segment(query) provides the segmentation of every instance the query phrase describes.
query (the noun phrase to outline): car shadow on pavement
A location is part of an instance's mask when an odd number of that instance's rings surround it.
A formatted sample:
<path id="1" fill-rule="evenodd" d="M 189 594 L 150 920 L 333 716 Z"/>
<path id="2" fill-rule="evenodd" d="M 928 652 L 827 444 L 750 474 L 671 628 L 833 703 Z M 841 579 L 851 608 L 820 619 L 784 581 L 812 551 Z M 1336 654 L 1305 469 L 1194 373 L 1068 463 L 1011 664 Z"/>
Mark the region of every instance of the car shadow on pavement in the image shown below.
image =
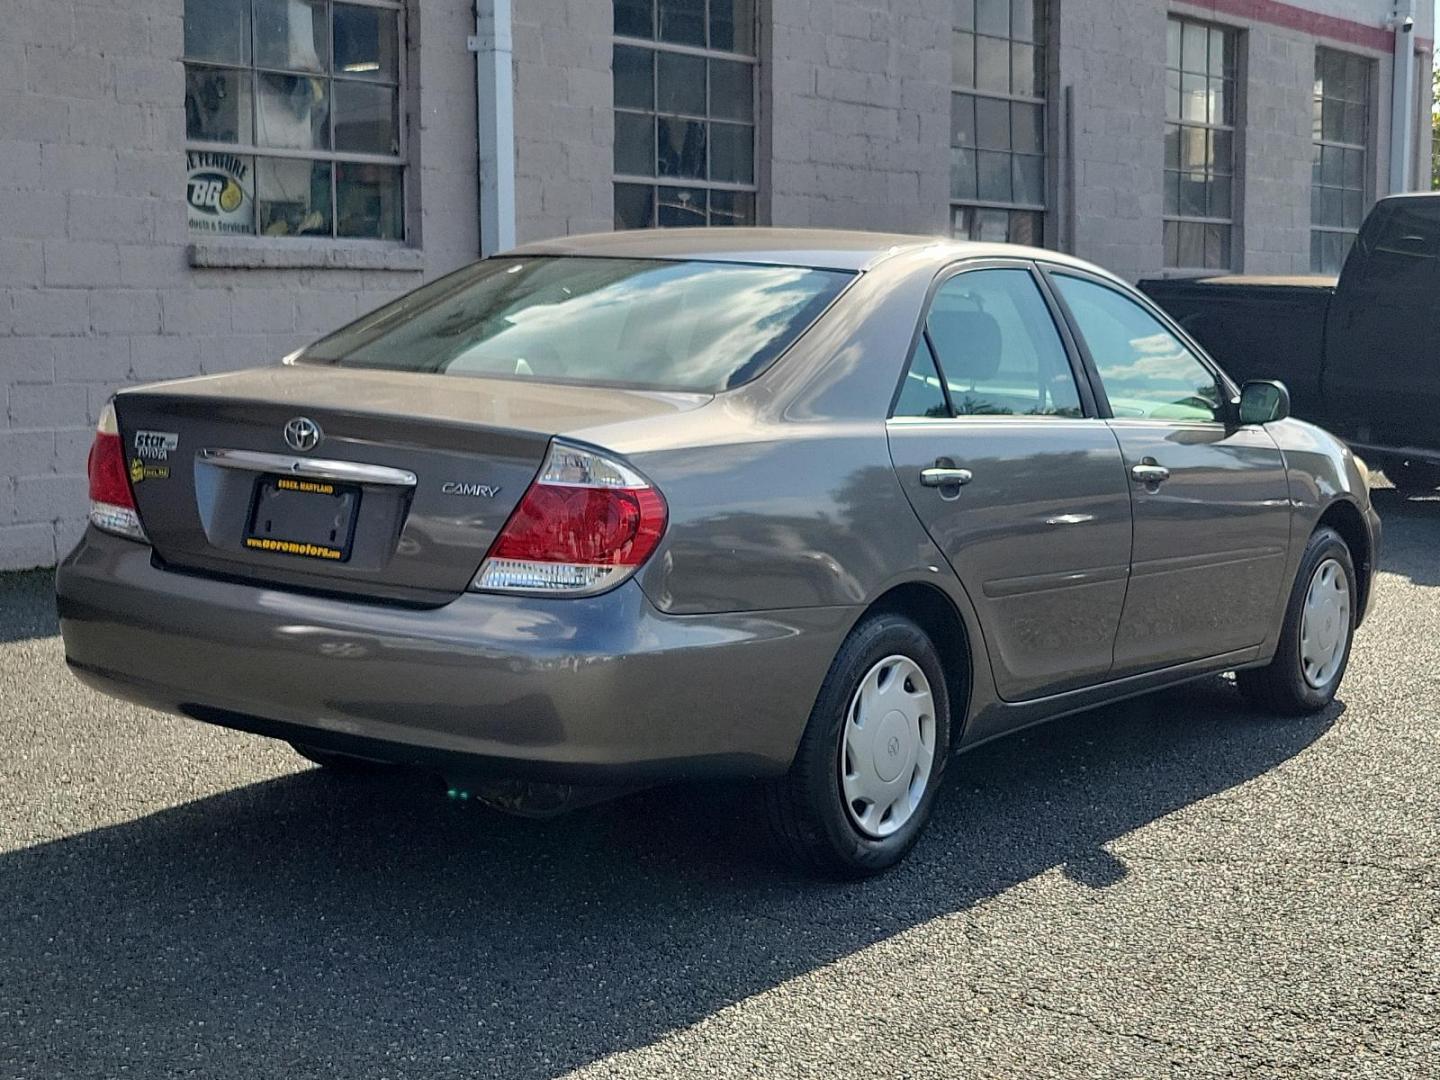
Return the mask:
<path id="1" fill-rule="evenodd" d="M 657 1039 L 729 1005 L 939 916 L 953 915 L 1052 868 L 1092 889 L 1104 889 L 1132 872 L 1103 845 L 1163 816 L 1258 776 L 1298 754 L 1323 734 L 1343 707 L 1309 719 L 1277 720 L 1248 711 L 1230 682 L 1219 678 L 1031 730 L 953 760 L 932 826 L 906 865 L 872 882 L 839 885 L 811 882 L 777 864 L 763 843 L 758 805 L 743 788 L 654 791 L 543 823 L 508 819 L 472 804 L 449 801 L 416 778 L 345 780 L 313 769 L 238 789 L 124 823 L 0 856 L 0 1060 L 20 1075 L 145 1075 L 546 1077 Z"/>
<path id="2" fill-rule="evenodd" d="M 1408 497 L 1391 488 L 1377 488 L 1372 493 L 1372 502 L 1382 521 L 1383 534 L 1381 544 L 1380 568 L 1384 571 L 1403 575 L 1415 584 L 1425 586 L 1440 585 L 1440 555 L 1435 546 L 1435 528 L 1440 519 L 1440 494 Z"/>
<path id="3" fill-rule="evenodd" d="M 56 635 L 59 631 L 55 600 L 55 578 L 53 569 L 8 573 L 0 574 L 0 644 Z"/>

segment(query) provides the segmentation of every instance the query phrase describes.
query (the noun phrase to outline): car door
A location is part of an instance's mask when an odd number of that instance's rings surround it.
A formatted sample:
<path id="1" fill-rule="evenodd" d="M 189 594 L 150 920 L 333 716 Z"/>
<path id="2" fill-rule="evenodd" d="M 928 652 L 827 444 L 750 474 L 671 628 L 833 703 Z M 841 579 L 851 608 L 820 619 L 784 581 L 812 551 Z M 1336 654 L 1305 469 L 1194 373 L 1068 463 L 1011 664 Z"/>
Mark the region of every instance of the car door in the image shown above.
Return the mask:
<path id="1" fill-rule="evenodd" d="M 963 585 L 978 614 L 997 689 L 1006 700 L 1023 700 L 1103 681 L 1112 665 L 1112 646 L 1121 615 L 1129 562 L 1131 527 L 1128 483 L 1116 439 L 1097 415 L 1089 387 L 1077 374 L 1078 359 L 1068 349 L 1038 272 L 1028 263 L 1002 260 L 964 266 L 946 273 L 935 288 L 888 426 L 892 460 L 911 504 Z"/>
<path id="2" fill-rule="evenodd" d="M 1257 646 L 1275 629 L 1274 622 L 1287 559 L 1292 509 L 1282 454 L 1262 425 L 1238 425 L 1233 405 L 1234 387 L 1145 301 L 1107 280 L 1068 269 L 1050 268 L 1047 273 L 1082 346 L 1097 397 L 1120 444 L 1130 482 L 1134 524 L 1130 580 L 1115 646 L 1113 675 L 1118 676 Z"/>
<path id="3" fill-rule="evenodd" d="M 1360 443 L 1397 447 L 1440 447 L 1434 419 L 1440 396 L 1440 240 L 1440 198 L 1403 198 L 1387 200 L 1376 207 L 1348 261 L 1328 318 L 1323 388 L 1327 405 L 1343 435 Z"/>

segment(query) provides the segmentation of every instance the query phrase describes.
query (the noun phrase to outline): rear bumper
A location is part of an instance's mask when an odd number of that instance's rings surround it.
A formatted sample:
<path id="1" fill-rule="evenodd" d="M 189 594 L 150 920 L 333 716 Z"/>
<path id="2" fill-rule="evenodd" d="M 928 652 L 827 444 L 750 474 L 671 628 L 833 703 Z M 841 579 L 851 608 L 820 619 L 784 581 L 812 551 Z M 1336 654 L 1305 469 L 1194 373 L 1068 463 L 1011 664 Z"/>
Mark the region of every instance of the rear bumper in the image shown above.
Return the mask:
<path id="1" fill-rule="evenodd" d="M 856 612 L 844 607 L 674 617 L 658 612 L 633 580 L 600 597 L 561 600 L 465 594 L 442 608 L 416 609 L 305 594 L 166 571 L 153 564 L 149 547 L 90 530 L 57 572 L 57 598 L 68 664 L 83 681 L 115 696 L 222 725 L 338 750 L 428 767 L 452 776 L 511 776 L 578 784 L 626 784 L 690 776 L 771 776 L 787 769 L 822 680 Z"/>

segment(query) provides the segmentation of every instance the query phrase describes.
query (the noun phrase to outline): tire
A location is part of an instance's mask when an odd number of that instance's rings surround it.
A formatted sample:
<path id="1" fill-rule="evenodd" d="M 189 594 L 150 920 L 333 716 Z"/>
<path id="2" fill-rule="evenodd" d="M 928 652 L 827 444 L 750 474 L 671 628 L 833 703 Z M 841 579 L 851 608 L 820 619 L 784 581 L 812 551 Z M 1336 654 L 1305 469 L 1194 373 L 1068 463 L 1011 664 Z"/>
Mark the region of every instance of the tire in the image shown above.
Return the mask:
<path id="1" fill-rule="evenodd" d="M 1268 665 L 1236 672 L 1238 687 L 1253 704 L 1268 711 L 1286 715 L 1298 715 L 1322 710 L 1333 701 L 1346 669 L 1352 645 L 1358 596 L 1353 561 L 1348 547 L 1333 529 L 1323 526 L 1310 536 L 1293 585 L 1275 656 Z M 1311 609 L 1316 625 L 1308 626 L 1304 615 L 1313 588 L 1322 602 Z M 1343 576 L 1344 612 L 1326 601 L 1341 585 Z M 1312 662 L 1317 653 L 1331 656 L 1324 665 Z"/>
<path id="2" fill-rule="evenodd" d="M 299 755 L 315 764 L 338 774 L 353 775 L 374 775 L 393 770 L 396 766 L 380 760 L 354 756 L 293 742 L 291 746 Z"/>
<path id="3" fill-rule="evenodd" d="M 916 623 L 899 614 L 883 613 L 866 617 L 844 641 L 823 683 L 788 774 L 763 785 L 770 830 L 783 856 L 813 873 L 830 878 L 858 879 L 879 873 L 897 864 L 915 844 L 931 813 L 949 751 L 951 724 L 949 695 L 940 656 L 929 636 Z M 874 801 L 851 797 L 868 784 L 880 797 Z M 863 708 L 861 697 L 862 682 L 869 688 Z"/>
<path id="4" fill-rule="evenodd" d="M 1426 462 L 1404 462 L 1396 461 L 1384 466 L 1385 475 L 1397 490 L 1403 494 L 1426 494 L 1440 487 L 1440 467 Z"/>

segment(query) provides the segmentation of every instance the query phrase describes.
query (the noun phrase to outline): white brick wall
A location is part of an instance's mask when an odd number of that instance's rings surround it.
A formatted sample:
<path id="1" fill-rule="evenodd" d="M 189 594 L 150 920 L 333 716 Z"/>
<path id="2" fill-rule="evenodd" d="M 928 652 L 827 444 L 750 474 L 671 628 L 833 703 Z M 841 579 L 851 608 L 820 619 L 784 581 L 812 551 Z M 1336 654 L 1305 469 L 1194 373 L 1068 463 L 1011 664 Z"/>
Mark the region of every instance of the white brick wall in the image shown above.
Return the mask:
<path id="1" fill-rule="evenodd" d="M 50 564 L 63 555 L 81 529 L 86 508 L 85 459 L 98 410 L 119 385 L 265 364 L 419 282 L 471 260 L 477 250 L 474 67 L 464 43 L 474 24 L 469 0 L 419 0 L 411 6 L 409 32 L 419 60 L 418 94 L 412 98 L 417 163 L 411 178 L 423 194 L 423 213 L 412 222 L 424 250 L 413 271 L 300 268 L 287 270 L 194 268 L 188 265 L 184 199 L 183 0 L 133 0 L 122 8 L 89 0 L 7 0 L 0 40 L 0 570 Z"/>

